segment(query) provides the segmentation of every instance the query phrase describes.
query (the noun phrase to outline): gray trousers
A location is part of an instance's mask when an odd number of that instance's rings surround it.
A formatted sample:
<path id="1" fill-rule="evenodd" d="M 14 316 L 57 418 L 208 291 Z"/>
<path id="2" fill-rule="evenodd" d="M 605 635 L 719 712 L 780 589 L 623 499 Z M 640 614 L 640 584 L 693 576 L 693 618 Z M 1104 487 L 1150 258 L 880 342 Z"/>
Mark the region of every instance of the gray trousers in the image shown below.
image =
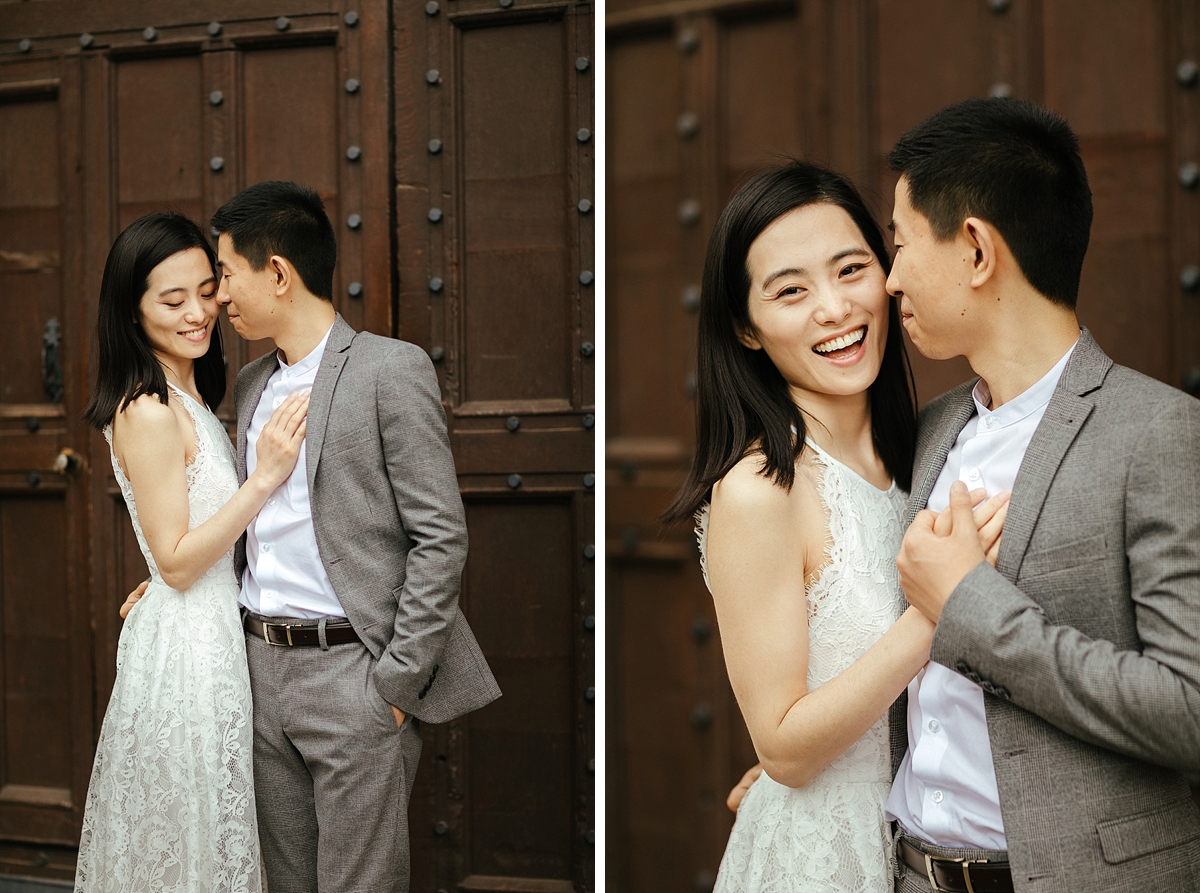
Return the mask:
<path id="1" fill-rule="evenodd" d="M 246 642 L 254 709 L 254 776 L 260 839 L 269 893 L 407 893 L 409 886 L 408 804 L 422 744 L 412 716 L 398 729 L 391 707 L 377 692 L 371 676 L 375 661 L 363 644 L 279 647 L 247 634 Z"/>

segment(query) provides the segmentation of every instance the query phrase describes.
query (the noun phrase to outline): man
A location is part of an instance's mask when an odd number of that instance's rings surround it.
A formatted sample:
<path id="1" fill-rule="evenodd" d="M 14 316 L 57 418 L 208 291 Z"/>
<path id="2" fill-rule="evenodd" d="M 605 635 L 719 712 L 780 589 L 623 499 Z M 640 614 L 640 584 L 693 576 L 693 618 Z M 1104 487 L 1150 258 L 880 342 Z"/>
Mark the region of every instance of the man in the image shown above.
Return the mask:
<path id="1" fill-rule="evenodd" d="M 218 295 L 236 331 L 248 340 L 271 338 L 278 349 L 246 366 L 237 378 L 238 466 L 242 479 L 255 468 L 255 441 L 272 412 L 291 392 L 311 389 L 306 440 L 293 475 L 267 502 L 236 549 L 254 706 L 256 799 L 266 875 L 270 893 L 390 893 L 409 890 L 407 807 L 421 747 L 416 720 L 444 722 L 493 701 L 500 693 L 457 603 L 467 544 L 465 524 L 435 373 L 426 354 L 414 345 L 352 330 L 334 310 L 331 296 L 336 253 L 334 232 L 317 193 L 294 183 L 268 182 L 249 187 L 214 215 L 222 277 Z"/>
<path id="2" fill-rule="evenodd" d="M 898 180 L 893 221 L 897 252 L 887 289 L 899 299 L 903 323 L 918 350 L 934 359 L 964 355 L 979 376 L 933 401 L 921 412 L 908 532 L 897 561 L 906 598 L 937 624 L 929 662 L 892 710 L 894 784 L 887 811 L 898 824 L 897 890 L 1200 891 L 1200 819 L 1184 777 L 1200 767 L 1200 401 L 1112 362 L 1076 320 L 1074 309 L 1092 216 L 1091 196 L 1075 136 L 1060 116 L 1016 100 L 971 100 L 940 111 L 905 135 L 888 156 Z M 966 486 L 1012 491 L 996 568 L 983 561 Z"/>

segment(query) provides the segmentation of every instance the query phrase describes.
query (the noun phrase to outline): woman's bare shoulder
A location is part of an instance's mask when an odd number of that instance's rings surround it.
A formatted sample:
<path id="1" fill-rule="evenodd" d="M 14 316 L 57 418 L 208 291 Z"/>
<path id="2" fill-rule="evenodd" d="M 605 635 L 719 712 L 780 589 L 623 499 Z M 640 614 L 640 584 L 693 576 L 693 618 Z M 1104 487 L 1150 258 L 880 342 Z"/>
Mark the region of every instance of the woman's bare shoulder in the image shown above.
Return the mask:
<path id="1" fill-rule="evenodd" d="M 779 524 L 806 529 L 815 521 L 820 522 L 823 518 L 819 495 L 810 476 L 801 472 L 799 462 L 791 489 L 786 489 L 769 476 L 763 474 L 764 458 L 758 451 L 750 451 L 713 487 L 712 501 L 714 510 L 732 520 L 741 520 L 771 526 Z"/>

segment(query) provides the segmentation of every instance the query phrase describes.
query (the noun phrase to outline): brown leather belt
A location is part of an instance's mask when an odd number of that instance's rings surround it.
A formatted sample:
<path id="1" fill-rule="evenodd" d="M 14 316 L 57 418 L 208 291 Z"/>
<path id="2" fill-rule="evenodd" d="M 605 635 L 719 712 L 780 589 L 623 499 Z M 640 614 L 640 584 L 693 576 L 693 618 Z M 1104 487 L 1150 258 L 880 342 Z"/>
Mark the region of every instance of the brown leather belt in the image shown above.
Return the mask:
<path id="1" fill-rule="evenodd" d="M 249 614 L 245 614 L 243 624 L 245 631 L 271 645 L 280 646 L 319 646 L 320 642 L 317 621 L 264 621 L 256 619 Z M 362 641 L 348 621 L 338 620 L 326 624 L 325 633 L 326 642 L 329 646 Z"/>
<path id="2" fill-rule="evenodd" d="M 1014 887 L 1010 868 L 1007 863 L 990 863 L 986 860 L 974 860 L 956 859 L 926 855 L 901 837 L 898 843 L 899 854 L 905 864 L 926 878 L 937 893 L 1013 893 Z"/>

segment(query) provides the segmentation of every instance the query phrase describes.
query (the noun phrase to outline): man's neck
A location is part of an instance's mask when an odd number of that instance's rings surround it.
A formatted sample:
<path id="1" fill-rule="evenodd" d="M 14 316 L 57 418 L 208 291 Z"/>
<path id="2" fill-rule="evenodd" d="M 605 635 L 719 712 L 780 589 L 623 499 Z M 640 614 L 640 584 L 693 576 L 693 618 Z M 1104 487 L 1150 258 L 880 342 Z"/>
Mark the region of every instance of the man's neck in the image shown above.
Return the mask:
<path id="1" fill-rule="evenodd" d="M 312 352 L 329 331 L 336 317 L 336 312 L 332 303 L 313 297 L 296 298 L 296 304 L 273 339 L 285 362 L 290 366 L 302 360 Z"/>
<path id="2" fill-rule="evenodd" d="M 994 410 L 1025 392 L 1057 364 L 1078 339 L 1080 332 L 1074 310 L 1054 304 L 1039 296 L 1015 313 L 998 314 L 989 321 L 990 325 L 967 357 L 972 369 L 983 378 L 991 395 L 990 408 Z"/>

